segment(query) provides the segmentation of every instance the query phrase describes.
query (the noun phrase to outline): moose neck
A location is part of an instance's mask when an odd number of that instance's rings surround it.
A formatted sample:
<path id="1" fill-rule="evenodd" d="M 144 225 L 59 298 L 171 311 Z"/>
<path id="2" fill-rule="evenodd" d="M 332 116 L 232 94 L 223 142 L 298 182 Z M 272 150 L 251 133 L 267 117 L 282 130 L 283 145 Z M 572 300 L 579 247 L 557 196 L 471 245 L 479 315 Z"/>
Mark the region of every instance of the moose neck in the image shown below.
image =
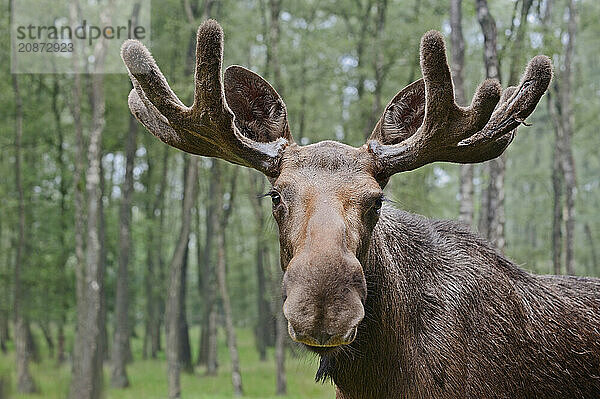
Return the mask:
<path id="1" fill-rule="evenodd" d="M 600 322 L 588 316 L 600 311 L 600 285 L 597 280 L 562 276 L 536 276 L 525 272 L 464 226 L 449 221 L 433 221 L 383 206 L 368 249 L 360 259 L 366 277 L 368 293 L 365 305 L 365 315 L 354 342 L 322 358 L 317 379 L 331 378 L 338 387 L 338 399 L 418 397 L 452 398 L 459 397 L 598 397 L 600 385 L 589 376 L 597 376 Z M 570 375 L 568 380 L 541 378 L 536 376 L 561 375 L 566 369 Z"/>
<path id="2" fill-rule="evenodd" d="M 331 378 L 342 392 L 353 398 L 387 397 L 393 394 L 398 394 L 398 386 L 405 386 L 407 394 L 411 376 L 410 349 L 413 345 L 416 334 L 414 320 L 421 320 L 418 303 L 423 296 L 421 292 L 420 275 L 427 272 L 423 266 L 435 261 L 435 253 L 432 249 L 431 236 L 431 228 L 423 218 L 383 206 L 380 218 L 373 232 L 369 247 L 358 257 L 364 269 L 368 292 L 365 307 L 366 316 L 359 328 L 356 340 L 347 347 L 342 348 L 336 353 L 322 357 L 317 379 Z M 386 389 L 393 386 L 394 391 L 387 393 Z"/>

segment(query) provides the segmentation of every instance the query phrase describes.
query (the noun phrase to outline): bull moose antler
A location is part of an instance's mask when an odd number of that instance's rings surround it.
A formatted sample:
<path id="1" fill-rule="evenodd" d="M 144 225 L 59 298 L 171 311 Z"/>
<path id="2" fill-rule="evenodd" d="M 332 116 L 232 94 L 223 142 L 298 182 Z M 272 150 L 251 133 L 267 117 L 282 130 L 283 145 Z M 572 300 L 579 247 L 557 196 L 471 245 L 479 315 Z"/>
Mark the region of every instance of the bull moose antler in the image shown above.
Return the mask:
<path id="1" fill-rule="evenodd" d="M 447 61 L 443 37 L 437 31 L 429 31 L 422 37 L 420 50 L 423 78 L 406 87 L 388 105 L 369 139 L 369 150 L 377 157 L 380 181 L 396 173 L 411 170 L 435 161 L 445 161 L 459 163 L 475 163 L 493 159 L 501 154 L 513 140 L 518 126 L 532 113 L 548 86 L 552 76 L 551 60 L 545 56 L 536 56 L 530 61 L 519 87 L 508 87 L 501 96 L 501 85 L 495 80 L 486 80 L 479 86 L 469 107 L 460 107 L 455 103 L 453 85 Z"/>
<path id="2" fill-rule="evenodd" d="M 230 162 L 254 168 L 271 177 L 279 175 L 279 162 L 285 148 L 294 143 L 288 124 L 285 105 L 275 90 L 261 77 L 240 66 L 230 66 L 225 72 L 225 91 L 221 77 L 223 42 L 223 31 L 216 21 L 208 20 L 198 29 L 194 101 L 192 107 L 186 107 L 173 92 L 146 47 L 138 41 L 130 40 L 125 42 L 122 48 L 122 57 L 129 71 L 134 88 L 129 95 L 129 108 L 146 128 L 165 143 L 189 153 L 220 158 Z M 431 31 L 423 36 L 421 43 L 421 67 L 424 77 L 401 90 L 388 105 L 368 141 L 367 148 L 374 155 L 377 166 L 377 180 L 383 183 L 393 174 L 414 169 L 435 161 L 466 163 L 482 162 L 499 156 L 513 140 L 517 128 L 533 111 L 547 88 L 552 76 L 551 62 L 546 56 L 537 56 L 531 60 L 518 87 L 508 87 L 501 96 L 501 85 L 495 80 L 486 80 L 480 85 L 469 107 L 459 107 L 454 100 L 453 83 L 446 58 L 444 40 L 439 32 Z"/>
<path id="3" fill-rule="evenodd" d="M 223 30 L 215 20 L 208 20 L 198 29 L 197 40 L 194 101 L 192 107 L 186 107 L 174 93 L 146 47 L 138 41 L 128 40 L 123 44 L 121 54 L 129 72 L 134 88 L 130 93 L 128 101 L 130 109 L 140 122 L 153 134 L 167 144 L 189 153 L 223 159 L 233 163 L 254 168 L 269 176 L 276 176 L 278 159 L 282 151 L 292 140 L 288 127 L 285 106 L 273 88 L 260 77 L 242 67 L 230 67 L 226 72 L 230 89 L 232 106 L 242 101 L 245 88 L 256 91 L 255 100 L 264 102 L 270 96 L 268 107 L 269 118 L 252 118 L 254 126 L 244 129 L 244 116 L 237 119 L 225 100 L 221 75 L 223 47 Z M 244 85 L 235 84 L 240 80 L 244 80 Z M 253 132 L 254 127 L 254 139 L 249 137 Z M 242 134 L 240 128 L 245 130 L 246 135 Z"/>

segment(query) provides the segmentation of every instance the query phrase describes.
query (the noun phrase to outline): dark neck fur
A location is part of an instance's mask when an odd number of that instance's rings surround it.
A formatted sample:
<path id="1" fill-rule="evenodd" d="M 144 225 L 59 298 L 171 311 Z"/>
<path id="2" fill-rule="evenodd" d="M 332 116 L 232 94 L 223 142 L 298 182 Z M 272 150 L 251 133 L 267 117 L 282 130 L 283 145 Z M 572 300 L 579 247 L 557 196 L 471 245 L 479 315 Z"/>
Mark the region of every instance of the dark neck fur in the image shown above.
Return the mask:
<path id="1" fill-rule="evenodd" d="M 386 384 L 380 381 L 395 381 L 404 385 L 407 375 L 400 370 L 408 368 L 403 341 L 410 336 L 410 331 L 406 330 L 407 323 L 402 321 L 412 314 L 410 304 L 414 299 L 406 295 L 408 286 L 416 279 L 419 271 L 409 266 L 414 262 L 410 257 L 426 264 L 434 262 L 434 252 L 431 247 L 431 234 L 430 227 L 423 218 L 384 206 L 380 219 L 373 232 L 368 250 L 358 258 L 363 266 L 368 288 L 368 293 L 365 308 L 366 316 L 360 326 L 357 338 L 352 344 L 331 355 L 323 356 L 316 378 L 323 381 L 330 377 L 342 391 L 352 393 L 351 397 L 376 398 L 385 397 Z"/>
<path id="2" fill-rule="evenodd" d="M 600 382 L 583 389 L 551 382 L 544 385 L 534 377 L 523 375 L 522 369 L 530 366 L 532 375 L 537 372 L 534 367 L 541 359 L 532 359 L 524 346 L 536 344 L 531 339 L 547 342 L 560 333 L 551 329 L 543 333 L 527 330 L 538 322 L 534 317 L 551 314 L 571 308 L 560 300 L 553 306 L 547 305 L 557 293 L 546 283 L 553 282 L 562 295 L 580 296 L 589 290 L 569 278 L 536 277 L 521 270 L 482 239 L 457 223 L 444 221 L 430 221 L 422 217 L 385 207 L 374 230 L 368 251 L 361 257 L 368 288 L 364 319 L 354 343 L 322 357 L 317 380 L 333 379 L 342 398 L 397 398 L 402 397 L 429 398 L 462 397 L 466 396 L 527 397 L 529 391 L 523 384 L 536 388 L 538 398 L 558 392 L 577 393 L 584 397 L 589 392 L 600 393 Z M 587 367 L 597 372 L 600 343 L 581 337 L 579 344 L 595 349 L 596 356 L 583 359 L 587 363 L 577 381 L 584 383 Z M 600 294 L 593 294 L 586 305 L 595 306 L 596 315 L 600 314 Z M 553 349 L 540 348 L 541 356 L 551 362 Z M 592 334 L 593 328 L 600 328 L 597 318 L 583 334 Z M 596 284 L 595 293 L 600 286 L 598 280 L 590 279 L 582 285 Z M 565 350 L 569 346 L 566 341 L 556 343 Z M 575 313 L 573 322 L 580 323 L 579 314 Z M 560 373 L 549 366 L 549 375 Z M 468 379 L 482 379 L 469 386 Z M 486 341 L 499 339 L 495 347 Z M 510 340 L 527 342 L 514 346 Z M 507 396 L 493 395 L 504 390 Z M 514 358 L 521 356 L 521 365 Z M 557 330 L 570 326 L 557 326 Z M 543 331 L 544 326 L 535 326 Z"/>

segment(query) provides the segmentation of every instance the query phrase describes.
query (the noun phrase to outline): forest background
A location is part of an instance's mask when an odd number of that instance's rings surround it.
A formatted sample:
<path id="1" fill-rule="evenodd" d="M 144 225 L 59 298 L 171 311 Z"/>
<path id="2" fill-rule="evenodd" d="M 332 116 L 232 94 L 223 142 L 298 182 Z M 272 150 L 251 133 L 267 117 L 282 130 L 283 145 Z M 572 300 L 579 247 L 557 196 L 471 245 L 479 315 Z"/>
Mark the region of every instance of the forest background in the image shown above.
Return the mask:
<path id="1" fill-rule="evenodd" d="M 333 386 L 312 383 L 318 360 L 290 342 L 280 312 L 280 279 L 277 228 L 270 215 L 270 201 L 258 198 L 268 190 L 268 183 L 259 173 L 205 158 L 190 157 L 159 142 L 131 117 L 126 101 L 131 85 L 124 68 L 122 74 L 11 74 L 10 11 L 0 22 L 0 153 L 0 398 L 158 398 L 162 397 L 211 398 L 242 394 L 249 397 L 333 397 Z M 356 146 L 362 145 L 391 97 L 399 90 L 419 77 L 419 39 L 429 28 L 445 34 L 458 103 L 466 104 L 479 83 L 487 77 L 498 78 L 504 87 L 516 84 L 529 58 L 541 53 L 552 58 L 556 74 L 549 91 L 501 159 L 470 167 L 439 163 L 393 177 L 385 193 L 402 209 L 435 218 L 459 219 L 492 241 L 521 267 L 534 272 L 599 276 L 600 202 L 600 137 L 597 124 L 600 107 L 600 2 L 589 0 L 312 0 L 164 0 L 151 2 L 152 41 L 146 42 L 177 95 L 189 104 L 192 97 L 195 31 L 208 16 L 219 20 L 225 31 L 225 65 L 242 64 L 268 79 L 286 102 L 292 133 L 301 145 L 332 138 Z M 2 10 L 11 11 L 12 0 L 0 0 Z M 175 326 L 165 335 L 165 325 Z"/>

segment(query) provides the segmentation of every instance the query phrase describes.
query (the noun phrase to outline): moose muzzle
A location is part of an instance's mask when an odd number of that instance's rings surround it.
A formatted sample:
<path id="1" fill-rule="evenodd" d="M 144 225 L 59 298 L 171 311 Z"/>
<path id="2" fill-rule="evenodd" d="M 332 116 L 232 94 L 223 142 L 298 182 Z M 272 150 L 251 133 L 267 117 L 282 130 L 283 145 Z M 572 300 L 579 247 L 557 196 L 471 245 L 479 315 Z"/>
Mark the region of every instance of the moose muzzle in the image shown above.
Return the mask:
<path id="1" fill-rule="evenodd" d="M 283 311 L 288 323 L 288 332 L 293 340 L 313 347 L 333 347 L 351 343 L 356 337 L 358 326 L 365 314 L 363 304 L 366 297 L 366 284 L 361 265 L 353 254 L 321 254 L 309 251 L 294 257 L 288 266 L 285 274 L 283 287 L 284 299 Z"/>

